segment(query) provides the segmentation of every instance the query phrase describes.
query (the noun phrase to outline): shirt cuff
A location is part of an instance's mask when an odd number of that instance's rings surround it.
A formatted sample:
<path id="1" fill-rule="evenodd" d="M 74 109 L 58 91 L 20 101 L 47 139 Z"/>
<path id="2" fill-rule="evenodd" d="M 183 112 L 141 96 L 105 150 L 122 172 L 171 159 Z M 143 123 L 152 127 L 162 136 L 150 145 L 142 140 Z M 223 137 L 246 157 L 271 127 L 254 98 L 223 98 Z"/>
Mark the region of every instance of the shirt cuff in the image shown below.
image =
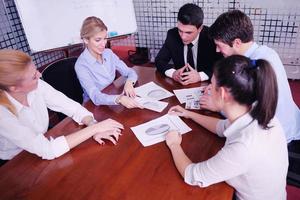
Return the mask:
<path id="1" fill-rule="evenodd" d="M 92 116 L 94 119 L 93 113 L 90 112 L 84 107 L 79 104 L 78 105 L 76 112 L 73 114 L 72 119 L 80 125 L 83 125 L 82 121 L 84 117 L 88 116 Z"/>
<path id="2" fill-rule="evenodd" d="M 207 74 L 201 71 L 200 73 L 199 71 L 199 73 L 201 80 L 201 81 L 205 81 L 209 80 L 209 78 Z"/>
<path id="3" fill-rule="evenodd" d="M 125 81 L 131 81 L 133 86 L 135 85 L 137 80 L 126 79 L 128 80 Z"/>
<path id="4" fill-rule="evenodd" d="M 52 148 L 54 152 L 54 155 L 56 158 L 64 154 L 69 151 L 70 151 L 70 148 L 65 137 L 66 136 L 62 136 L 58 137 L 54 139 L 51 137 L 50 136 L 50 141 L 52 145 L 53 148 Z"/>
<path id="5" fill-rule="evenodd" d="M 118 105 L 116 102 L 116 98 L 120 95 L 107 95 L 103 98 L 107 98 L 106 99 L 104 103 L 98 105 Z"/>
<path id="6" fill-rule="evenodd" d="M 117 98 L 122 95 L 113 95 L 113 99 L 114 105 L 121 105 L 119 104 L 121 103 L 117 102 Z"/>
<path id="7" fill-rule="evenodd" d="M 176 71 L 174 68 L 170 68 L 172 69 L 169 69 L 165 71 L 165 75 L 170 78 L 172 78 L 173 73 Z"/>
<path id="8" fill-rule="evenodd" d="M 194 173 L 193 170 L 194 172 L 194 167 L 196 167 L 196 165 L 197 164 L 193 163 L 189 165 L 188 165 L 185 170 L 184 180 L 187 184 L 192 185 L 197 185 L 201 187 L 203 187 L 204 186 L 202 182 L 195 179 Z"/>

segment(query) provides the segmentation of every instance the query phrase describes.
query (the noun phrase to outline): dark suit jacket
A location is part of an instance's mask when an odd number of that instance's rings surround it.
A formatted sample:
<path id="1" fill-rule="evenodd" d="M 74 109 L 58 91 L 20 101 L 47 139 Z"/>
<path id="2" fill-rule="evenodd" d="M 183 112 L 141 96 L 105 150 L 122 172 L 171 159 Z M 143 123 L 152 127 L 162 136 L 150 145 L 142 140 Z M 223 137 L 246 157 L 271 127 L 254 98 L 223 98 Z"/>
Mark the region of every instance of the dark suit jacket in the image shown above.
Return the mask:
<path id="1" fill-rule="evenodd" d="M 166 70 L 173 68 L 178 69 L 185 65 L 184 58 L 184 45 L 179 35 L 177 28 L 173 28 L 168 31 L 166 40 L 155 59 L 155 64 L 158 71 L 164 75 Z M 216 53 L 216 47 L 213 40 L 208 37 L 208 27 L 204 26 L 200 34 L 198 42 L 197 66 L 198 72 L 203 71 L 211 78 L 212 74 L 212 70 L 214 63 L 218 60 L 222 58 L 222 56 L 220 53 Z M 174 65 L 170 65 L 169 62 L 172 58 Z"/>

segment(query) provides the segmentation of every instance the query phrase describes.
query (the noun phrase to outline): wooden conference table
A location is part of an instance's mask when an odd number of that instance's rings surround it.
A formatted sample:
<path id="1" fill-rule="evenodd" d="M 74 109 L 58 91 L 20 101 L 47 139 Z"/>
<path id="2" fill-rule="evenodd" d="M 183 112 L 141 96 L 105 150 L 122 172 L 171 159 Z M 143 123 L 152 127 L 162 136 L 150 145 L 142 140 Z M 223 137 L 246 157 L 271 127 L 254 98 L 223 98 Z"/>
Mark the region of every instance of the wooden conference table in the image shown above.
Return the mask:
<path id="1" fill-rule="evenodd" d="M 231 200 L 234 190 L 224 182 L 204 188 L 196 186 L 190 186 L 185 183 L 174 165 L 169 149 L 164 142 L 144 148 L 129 128 L 164 115 L 172 105 L 180 104 L 175 96 L 162 100 L 169 103 L 168 107 L 161 113 L 143 109 L 127 109 L 121 106 L 94 106 L 90 101 L 84 105 L 93 113 L 98 121 L 108 118 L 114 119 L 124 124 L 125 128 L 116 147 L 108 142 L 102 147 L 92 139 L 86 141 L 59 158 L 49 161 L 40 158 L 24 151 L 0 168 L 0 199 L 127 199 L 206 199 Z M 193 130 L 184 135 L 182 145 L 184 150 L 193 162 L 199 162 L 211 157 L 223 146 L 224 141 L 196 124 L 190 120 L 183 119 Z M 163 77 L 152 68 L 134 66 L 139 76 L 137 86 L 152 81 L 171 91 L 183 87 L 169 79 Z M 69 118 L 67 118 L 49 131 L 47 135 L 56 136 L 70 133 L 83 127 L 76 124 Z M 121 92 L 123 80 L 119 78 L 105 90 L 109 93 L 116 94 Z M 195 84 L 189 87 L 200 86 Z"/>

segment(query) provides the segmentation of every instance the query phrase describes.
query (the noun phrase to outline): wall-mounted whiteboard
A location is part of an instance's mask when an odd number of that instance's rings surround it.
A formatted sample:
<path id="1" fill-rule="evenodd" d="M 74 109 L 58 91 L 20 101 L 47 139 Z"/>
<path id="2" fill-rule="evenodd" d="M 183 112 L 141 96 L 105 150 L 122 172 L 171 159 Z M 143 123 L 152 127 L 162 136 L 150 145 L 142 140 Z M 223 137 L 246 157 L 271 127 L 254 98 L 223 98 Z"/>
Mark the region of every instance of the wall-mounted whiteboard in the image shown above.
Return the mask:
<path id="1" fill-rule="evenodd" d="M 133 0 L 15 0 L 15 2 L 30 48 L 34 52 L 58 48 L 80 43 L 82 42 L 80 38 L 80 29 L 84 19 L 89 16 L 96 16 L 103 20 L 108 28 L 108 33 L 109 37 L 113 37 L 130 34 L 137 31 L 137 27 L 133 3 Z"/>

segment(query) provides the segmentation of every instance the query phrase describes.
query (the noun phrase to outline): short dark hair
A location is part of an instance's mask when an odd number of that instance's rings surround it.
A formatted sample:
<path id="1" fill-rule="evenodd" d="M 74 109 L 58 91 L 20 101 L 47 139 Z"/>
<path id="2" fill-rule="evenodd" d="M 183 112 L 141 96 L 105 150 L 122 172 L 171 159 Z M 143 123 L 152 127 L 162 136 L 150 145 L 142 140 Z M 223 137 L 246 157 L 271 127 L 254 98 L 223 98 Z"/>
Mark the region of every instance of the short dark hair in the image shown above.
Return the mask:
<path id="1" fill-rule="evenodd" d="M 233 10 L 224 13 L 220 15 L 210 27 L 209 32 L 210 37 L 211 37 L 216 40 L 219 40 L 226 44 L 230 46 L 232 46 L 233 41 L 238 38 L 244 43 L 249 42 L 253 40 L 253 27 L 252 23 L 250 19 L 246 14 L 239 10 Z"/>
<path id="2" fill-rule="evenodd" d="M 251 60 L 244 56 L 238 55 L 234 55 L 223 59 L 216 63 L 213 74 L 216 80 L 216 88 L 223 87 L 228 88 L 231 94 L 235 101 L 242 105 L 253 106 L 250 112 L 251 116 L 258 121 L 258 124 L 264 129 L 270 128 L 268 125 L 271 119 L 274 117 L 277 105 L 278 97 L 278 92 L 276 76 L 274 71 L 268 61 L 262 59 L 256 60 Z"/>
<path id="3" fill-rule="evenodd" d="M 188 4 L 183 5 L 179 10 L 177 18 L 178 21 L 185 25 L 193 25 L 197 27 L 197 29 L 203 24 L 203 20 L 204 16 L 203 12 L 201 8 L 195 4 L 188 3 Z"/>

